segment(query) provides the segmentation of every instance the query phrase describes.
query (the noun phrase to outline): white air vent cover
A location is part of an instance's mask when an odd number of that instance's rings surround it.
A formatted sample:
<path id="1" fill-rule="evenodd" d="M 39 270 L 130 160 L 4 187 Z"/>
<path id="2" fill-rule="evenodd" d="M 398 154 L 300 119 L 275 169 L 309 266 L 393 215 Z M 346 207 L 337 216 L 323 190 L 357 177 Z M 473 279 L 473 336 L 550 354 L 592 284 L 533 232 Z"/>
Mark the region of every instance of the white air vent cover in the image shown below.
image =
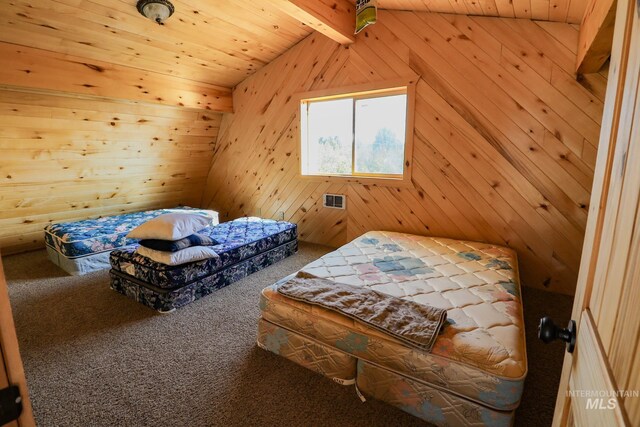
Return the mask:
<path id="1" fill-rule="evenodd" d="M 330 194 L 323 194 L 323 205 L 324 207 L 340 209 L 345 209 L 346 203 L 346 196 L 342 195 Z"/>

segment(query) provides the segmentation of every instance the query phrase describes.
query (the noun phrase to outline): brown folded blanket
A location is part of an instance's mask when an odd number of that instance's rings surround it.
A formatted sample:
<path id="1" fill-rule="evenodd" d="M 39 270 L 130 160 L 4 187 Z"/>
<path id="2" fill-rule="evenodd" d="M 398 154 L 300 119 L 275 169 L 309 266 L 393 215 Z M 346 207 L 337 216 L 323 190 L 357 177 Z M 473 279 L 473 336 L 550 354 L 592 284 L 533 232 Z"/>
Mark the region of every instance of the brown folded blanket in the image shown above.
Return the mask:
<path id="1" fill-rule="evenodd" d="M 395 337 L 411 347 L 430 352 L 437 337 L 439 331 L 446 319 L 446 310 L 433 307 L 398 298 L 366 288 L 334 282 L 326 279 L 296 277 L 278 286 L 277 291 L 284 296 L 311 304 L 318 305 L 330 310 L 335 311 Z"/>

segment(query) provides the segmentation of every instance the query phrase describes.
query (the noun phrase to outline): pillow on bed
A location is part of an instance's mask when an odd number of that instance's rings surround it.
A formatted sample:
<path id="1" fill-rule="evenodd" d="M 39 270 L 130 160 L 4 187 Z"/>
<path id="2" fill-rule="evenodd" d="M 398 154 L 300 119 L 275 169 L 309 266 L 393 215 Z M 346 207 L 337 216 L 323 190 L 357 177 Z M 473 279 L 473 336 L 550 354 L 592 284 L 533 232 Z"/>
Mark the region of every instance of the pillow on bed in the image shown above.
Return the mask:
<path id="1" fill-rule="evenodd" d="M 127 238 L 138 239 L 155 239 L 176 241 L 198 232 L 212 224 L 214 218 L 198 214 L 184 213 L 171 213 L 164 214 L 143 223 L 127 234 Z"/>
<path id="2" fill-rule="evenodd" d="M 194 246 L 174 252 L 165 252 L 147 248 L 143 246 L 139 246 L 136 250 L 137 253 L 159 263 L 167 265 L 173 266 L 206 259 L 218 257 L 218 255 L 214 250 L 209 247 L 203 246 Z"/>
<path id="3" fill-rule="evenodd" d="M 154 239 L 145 239 L 140 241 L 139 244 L 147 248 L 159 251 L 174 252 L 194 246 L 212 246 L 220 244 L 217 241 L 206 235 L 198 234 L 193 234 L 182 239 L 174 241 Z"/>

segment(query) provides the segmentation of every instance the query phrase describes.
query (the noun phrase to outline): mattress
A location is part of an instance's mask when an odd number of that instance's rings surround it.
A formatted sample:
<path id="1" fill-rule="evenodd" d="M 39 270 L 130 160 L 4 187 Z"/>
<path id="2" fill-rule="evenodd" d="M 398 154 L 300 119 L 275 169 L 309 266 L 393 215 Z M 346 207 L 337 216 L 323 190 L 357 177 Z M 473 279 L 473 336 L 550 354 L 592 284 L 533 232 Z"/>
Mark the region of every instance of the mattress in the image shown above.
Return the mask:
<path id="1" fill-rule="evenodd" d="M 111 252 L 110 259 L 112 270 L 120 272 L 161 289 L 171 289 L 181 287 L 217 272 L 227 267 L 291 241 L 297 240 L 297 228 L 295 224 L 283 221 L 277 221 L 252 217 L 247 217 L 219 224 L 202 230 L 199 234 L 208 235 L 220 244 L 209 247 L 218 253 L 218 257 L 191 263 L 174 266 L 159 263 L 136 253 L 134 248 L 126 248 Z"/>
<path id="2" fill-rule="evenodd" d="M 210 216 L 214 215 L 216 224 L 218 216 L 215 211 L 203 210 L 187 207 L 178 207 L 180 208 L 152 210 L 71 222 L 65 222 L 48 225 L 45 229 L 45 244 L 68 259 L 72 259 L 109 251 L 114 249 L 133 245 L 137 243 L 137 239 L 127 239 L 126 236 L 131 230 L 144 222 L 163 214 L 184 211 Z"/>
<path id="3" fill-rule="evenodd" d="M 219 244 L 210 247 L 217 252 L 217 257 L 195 262 L 172 266 L 158 263 L 136 253 L 134 248 L 115 249 L 110 255 L 111 272 L 111 288 L 154 309 L 165 312 L 179 308 L 289 256 L 297 252 L 297 225 L 288 222 L 249 217 L 238 219 L 213 226 L 199 232 L 213 238 Z"/>
<path id="4" fill-rule="evenodd" d="M 163 289 L 112 269 L 110 272 L 112 289 L 136 301 L 160 312 L 170 312 L 180 308 L 250 275 L 290 256 L 297 252 L 297 240 L 293 240 L 229 266 L 207 276 L 198 279 L 183 286 L 171 289 Z"/>
<path id="5" fill-rule="evenodd" d="M 369 232 L 346 245 L 306 266 L 298 274 L 319 277 L 358 286 L 363 286 L 404 299 L 447 309 L 448 321 L 442 329 L 430 354 L 406 347 L 400 341 L 337 313 L 287 298 L 277 293 L 276 284 L 263 289 L 260 304 L 263 321 L 295 333 L 354 356 L 358 359 L 430 388 L 439 389 L 453 399 L 476 403 L 497 413 L 511 413 L 519 404 L 527 369 L 524 327 L 516 254 L 510 249 L 489 244 L 388 232 Z M 427 417 L 432 423 L 438 420 Z"/>

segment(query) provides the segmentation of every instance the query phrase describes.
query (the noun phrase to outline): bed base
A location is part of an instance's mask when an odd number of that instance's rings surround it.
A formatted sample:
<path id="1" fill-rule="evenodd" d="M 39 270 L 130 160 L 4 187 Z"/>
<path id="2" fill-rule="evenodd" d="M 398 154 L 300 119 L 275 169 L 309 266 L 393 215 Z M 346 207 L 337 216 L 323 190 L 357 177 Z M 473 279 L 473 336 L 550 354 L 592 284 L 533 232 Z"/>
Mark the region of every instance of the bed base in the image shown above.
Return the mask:
<path id="1" fill-rule="evenodd" d="M 514 420 L 514 411 L 499 411 L 449 392 L 442 388 L 406 376 L 364 360 L 300 334 L 281 327 L 263 319 L 259 319 L 257 345 L 261 348 L 274 353 L 343 385 L 355 384 L 358 395 L 364 395 L 389 404 L 437 426 L 498 427 L 510 427 Z"/>
<path id="2" fill-rule="evenodd" d="M 283 244 L 235 264 L 229 266 L 208 276 L 199 279 L 193 282 L 171 289 L 160 288 L 113 269 L 110 270 L 111 284 L 112 289 L 136 301 L 162 313 L 166 313 L 189 304 L 217 290 L 227 286 L 292 255 L 297 252 L 298 242 L 294 240 Z"/>
<path id="3" fill-rule="evenodd" d="M 71 275 L 82 275 L 91 273 L 97 271 L 105 270 L 110 268 L 110 263 L 109 258 L 112 250 L 102 252 L 75 258 L 69 258 L 61 254 L 56 250 L 48 245 L 46 246 L 48 257 L 53 263 Z M 125 249 L 129 247 L 117 248 L 120 249 Z"/>

